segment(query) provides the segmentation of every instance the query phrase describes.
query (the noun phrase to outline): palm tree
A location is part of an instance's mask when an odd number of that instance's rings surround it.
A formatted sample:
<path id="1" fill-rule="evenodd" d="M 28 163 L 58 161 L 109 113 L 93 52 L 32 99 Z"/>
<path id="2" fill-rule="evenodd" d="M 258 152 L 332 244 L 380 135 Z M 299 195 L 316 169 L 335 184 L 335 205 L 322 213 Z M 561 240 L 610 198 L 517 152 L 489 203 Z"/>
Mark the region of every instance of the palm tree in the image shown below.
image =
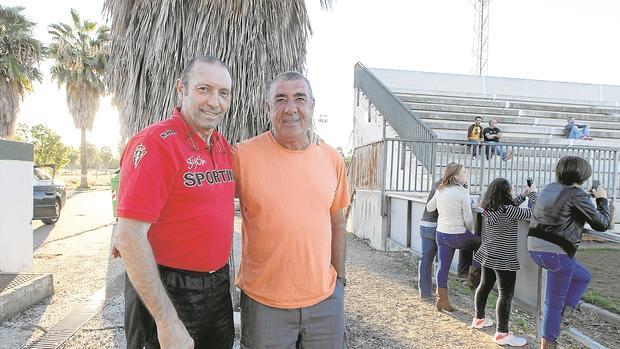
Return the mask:
<path id="1" fill-rule="evenodd" d="M 194 1 L 158 1 L 106 0 L 104 7 L 111 19 L 111 54 L 106 77 L 108 86 L 112 93 L 121 118 L 121 131 L 123 138 L 128 138 L 150 124 L 167 117 L 175 103 L 174 83 L 186 61 L 195 55 L 209 53 L 221 59 L 230 67 L 233 80 L 233 104 L 220 129 L 233 143 L 260 133 L 270 127 L 264 104 L 265 84 L 281 72 L 289 70 L 304 71 L 307 42 L 311 29 L 304 0 L 270 1 L 234 1 L 216 0 Z M 332 0 L 321 0 L 322 8 L 328 8 Z"/>
<path id="2" fill-rule="evenodd" d="M 108 58 L 109 28 L 88 20 L 81 21 L 78 12 L 71 8 L 72 25 L 61 23 L 50 25 L 49 32 L 52 36 L 52 43 L 49 48 L 49 56 L 55 60 L 55 64 L 51 69 L 52 79 L 56 80 L 60 86 L 64 84 L 65 86 L 69 111 L 72 116 L 75 127 L 81 130 L 80 162 L 81 172 L 81 178 L 80 187 L 84 188 L 88 187 L 87 176 L 87 154 L 86 131 L 92 129 L 94 118 L 99 106 L 99 102 L 105 91 L 103 76 Z"/>
<path id="3" fill-rule="evenodd" d="M 38 68 L 40 62 L 43 57 L 44 49 L 42 43 L 32 37 L 32 29 L 36 24 L 29 21 L 21 14 L 23 7 L 5 7 L 0 4 L 0 138 L 7 138 L 13 135 L 15 127 L 15 123 L 21 100 L 26 92 L 32 92 L 32 81 L 41 81 L 42 75 Z"/>

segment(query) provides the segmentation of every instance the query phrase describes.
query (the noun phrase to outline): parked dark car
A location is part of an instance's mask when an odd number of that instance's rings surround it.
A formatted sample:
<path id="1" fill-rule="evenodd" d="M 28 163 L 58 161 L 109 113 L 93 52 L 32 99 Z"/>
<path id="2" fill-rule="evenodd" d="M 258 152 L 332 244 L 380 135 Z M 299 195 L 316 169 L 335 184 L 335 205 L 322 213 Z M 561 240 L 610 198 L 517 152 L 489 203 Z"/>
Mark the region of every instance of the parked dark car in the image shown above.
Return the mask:
<path id="1" fill-rule="evenodd" d="M 33 177 L 33 220 L 40 220 L 45 224 L 53 224 L 57 222 L 60 216 L 61 211 L 65 204 L 66 200 L 66 188 L 64 182 L 60 180 L 55 180 L 56 165 L 41 165 L 39 166 L 34 166 Z M 51 175 L 45 170 L 49 168 L 53 171 Z"/>

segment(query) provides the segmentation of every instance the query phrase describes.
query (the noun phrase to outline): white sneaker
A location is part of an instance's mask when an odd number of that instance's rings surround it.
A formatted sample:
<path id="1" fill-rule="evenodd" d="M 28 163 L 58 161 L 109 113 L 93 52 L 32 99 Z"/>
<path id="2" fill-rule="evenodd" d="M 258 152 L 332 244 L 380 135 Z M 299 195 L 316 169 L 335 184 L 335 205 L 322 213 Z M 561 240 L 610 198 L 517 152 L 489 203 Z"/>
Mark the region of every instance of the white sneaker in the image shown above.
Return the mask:
<path id="1" fill-rule="evenodd" d="M 483 319 L 479 319 L 473 318 L 471 326 L 472 328 L 481 329 L 485 327 L 489 327 L 493 325 L 493 321 L 490 319 L 485 318 Z"/>
<path id="2" fill-rule="evenodd" d="M 524 346 L 527 344 L 527 340 L 524 338 L 519 337 L 515 336 L 511 333 L 506 333 L 496 332 L 496 333 L 493 340 L 496 344 L 501 345 L 505 345 L 517 347 Z"/>

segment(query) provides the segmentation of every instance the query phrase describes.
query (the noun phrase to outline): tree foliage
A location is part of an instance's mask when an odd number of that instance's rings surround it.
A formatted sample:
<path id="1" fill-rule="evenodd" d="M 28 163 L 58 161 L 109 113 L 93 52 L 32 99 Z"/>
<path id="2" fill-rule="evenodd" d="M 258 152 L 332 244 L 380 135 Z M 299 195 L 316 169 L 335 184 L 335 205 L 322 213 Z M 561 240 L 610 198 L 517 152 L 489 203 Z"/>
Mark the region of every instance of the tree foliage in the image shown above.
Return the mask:
<path id="1" fill-rule="evenodd" d="M 63 143 L 60 135 L 52 130 L 48 126 L 41 124 L 35 125 L 30 128 L 24 124 L 18 124 L 16 135 L 23 141 L 34 144 L 34 163 L 37 165 L 52 164 L 56 164 L 58 168 L 62 168 L 69 163 L 69 158 L 70 148 Z"/>
<path id="2" fill-rule="evenodd" d="M 150 124 L 165 119 L 170 113 L 175 103 L 175 82 L 187 60 L 199 54 L 211 54 L 223 60 L 229 66 L 233 80 L 233 101 L 230 111 L 219 128 L 232 143 L 258 134 L 269 128 L 265 105 L 266 84 L 279 73 L 292 70 L 304 72 L 306 43 L 311 30 L 304 0 L 270 1 L 195 1 L 167 0 L 155 2 L 124 0 L 106 0 L 105 8 L 111 19 L 111 56 L 106 77 L 121 117 L 121 132 L 123 137 L 128 138 Z M 321 0 L 322 7 L 329 7 L 331 0 Z"/>
<path id="3" fill-rule="evenodd" d="M 61 23 L 51 24 L 49 32 L 52 37 L 52 43 L 49 48 L 49 55 L 55 62 L 51 70 L 52 78 L 58 82 L 59 86 L 65 85 L 67 102 L 75 127 L 81 130 L 81 164 L 81 187 L 88 187 L 87 178 L 86 130 L 92 129 L 94 118 L 99 106 L 100 99 L 105 93 L 105 87 L 103 81 L 103 76 L 108 59 L 109 43 L 109 29 L 89 20 L 82 21 L 77 11 L 71 8 L 72 24 Z"/>
<path id="4" fill-rule="evenodd" d="M 41 42 L 33 38 L 32 29 L 36 24 L 25 18 L 22 13 L 24 7 L 7 7 L 0 5 L 0 138 L 6 138 L 12 136 L 14 132 L 16 117 L 19 111 L 19 106 L 25 93 L 32 91 L 32 81 L 41 81 L 42 74 L 39 70 L 39 64 L 43 57 L 44 47 Z"/>
<path id="5" fill-rule="evenodd" d="M 99 157 L 101 161 L 101 168 L 104 169 L 108 169 L 109 164 L 113 156 L 113 155 L 109 146 L 105 146 L 100 149 L 99 153 Z"/>

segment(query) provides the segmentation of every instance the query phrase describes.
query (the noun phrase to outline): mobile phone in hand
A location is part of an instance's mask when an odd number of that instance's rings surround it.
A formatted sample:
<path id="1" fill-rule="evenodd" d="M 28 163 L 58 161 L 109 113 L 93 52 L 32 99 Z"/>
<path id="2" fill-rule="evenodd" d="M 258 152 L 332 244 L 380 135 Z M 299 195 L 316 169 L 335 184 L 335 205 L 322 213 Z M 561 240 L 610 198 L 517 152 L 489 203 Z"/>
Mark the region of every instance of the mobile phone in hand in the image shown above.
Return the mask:
<path id="1" fill-rule="evenodd" d="M 533 183 L 533 179 L 532 178 L 528 178 L 526 181 L 528 187 L 531 187 Z"/>
<path id="2" fill-rule="evenodd" d="M 598 180 L 593 180 L 592 183 L 592 190 L 597 190 L 600 185 L 600 181 Z"/>

